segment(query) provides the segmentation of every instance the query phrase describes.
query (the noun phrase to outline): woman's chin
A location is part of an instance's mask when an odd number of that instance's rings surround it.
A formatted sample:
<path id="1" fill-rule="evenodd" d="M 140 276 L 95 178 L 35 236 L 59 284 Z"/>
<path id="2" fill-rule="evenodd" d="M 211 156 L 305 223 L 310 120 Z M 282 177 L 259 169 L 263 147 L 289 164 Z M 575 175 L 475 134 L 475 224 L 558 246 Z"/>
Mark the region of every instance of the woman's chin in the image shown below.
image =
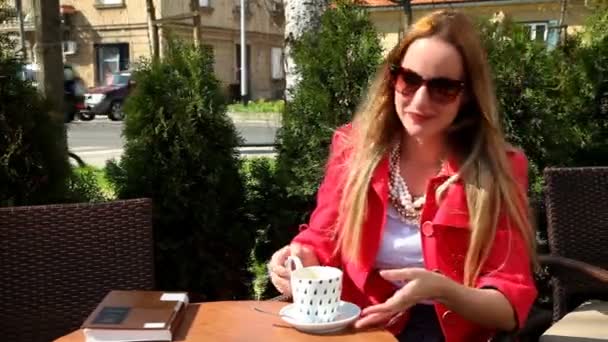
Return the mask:
<path id="1" fill-rule="evenodd" d="M 406 132 L 408 136 L 415 138 L 424 138 L 430 136 L 431 134 L 430 130 L 420 125 L 408 125 L 404 127 Z"/>

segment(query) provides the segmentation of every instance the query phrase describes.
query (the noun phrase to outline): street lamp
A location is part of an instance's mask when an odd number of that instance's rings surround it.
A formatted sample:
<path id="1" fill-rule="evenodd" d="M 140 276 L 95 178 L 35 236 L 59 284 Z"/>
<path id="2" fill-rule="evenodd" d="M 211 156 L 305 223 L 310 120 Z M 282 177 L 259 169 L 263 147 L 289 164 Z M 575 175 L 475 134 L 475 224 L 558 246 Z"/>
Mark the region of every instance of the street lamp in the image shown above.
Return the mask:
<path id="1" fill-rule="evenodd" d="M 241 91 L 241 99 L 242 103 L 246 106 L 248 101 L 247 86 L 247 65 L 246 63 L 247 59 L 246 52 L 247 54 L 246 43 L 246 28 L 245 15 L 246 13 L 245 8 L 246 0 L 240 0 L 240 26 L 241 36 L 240 34 L 241 42 L 240 46 L 241 50 L 241 71 L 240 75 Z"/>

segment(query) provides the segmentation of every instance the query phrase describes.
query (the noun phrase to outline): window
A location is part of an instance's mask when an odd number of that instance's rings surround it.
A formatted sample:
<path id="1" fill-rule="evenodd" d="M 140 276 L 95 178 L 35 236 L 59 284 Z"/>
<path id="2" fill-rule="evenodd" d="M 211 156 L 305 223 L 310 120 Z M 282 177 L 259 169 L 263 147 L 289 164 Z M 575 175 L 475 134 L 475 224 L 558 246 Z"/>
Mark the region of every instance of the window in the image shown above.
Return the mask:
<path id="1" fill-rule="evenodd" d="M 548 27 L 548 23 L 527 23 L 525 24 L 527 31 L 529 32 L 531 40 L 544 41 L 547 39 Z"/>
<path id="2" fill-rule="evenodd" d="M 559 41 L 560 28 L 558 26 L 558 20 L 551 20 L 546 22 L 533 22 L 523 23 L 529 35 L 531 40 L 542 42 L 546 42 L 549 47 L 552 48 L 556 46 Z"/>
<path id="3" fill-rule="evenodd" d="M 283 48 L 273 47 L 271 49 L 271 76 L 273 80 L 280 80 L 284 78 L 284 63 Z"/>
<path id="4" fill-rule="evenodd" d="M 120 44 L 104 44 L 96 46 L 96 59 L 97 79 L 97 83 L 104 85 L 112 84 L 114 79 L 114 75 L 123 70 L 127 69 L 129 65 L 129 45 L 125 43 Z"/>
<path id="5" fill-rule="evenodd" d="M 210 5 L 211 0 L 199 0 L 199 6 L 202 7 L 211 7 L 211 3 Z"/>
<path id="6" fill-rule="evenodd" d="M 96 0 L 97 3 L 101 5 L 122 5 L 124 2 L 124 0 Z"/>
<path id="7" fill-rule="evenodd" d="M 95 7 L 99 9 L 108 8 L 124 7 L 125 5 L 125 1 L 127 0 L 95 0 Z"/>

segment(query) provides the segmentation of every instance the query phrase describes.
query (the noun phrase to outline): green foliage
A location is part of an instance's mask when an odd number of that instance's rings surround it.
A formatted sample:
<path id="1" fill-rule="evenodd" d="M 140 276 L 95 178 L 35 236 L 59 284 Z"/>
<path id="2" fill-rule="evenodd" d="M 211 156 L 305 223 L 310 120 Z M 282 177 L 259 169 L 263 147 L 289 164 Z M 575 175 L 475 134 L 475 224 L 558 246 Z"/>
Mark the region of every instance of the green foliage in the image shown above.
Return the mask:
<path id="1" fill-rule="evenodd" d="M 154 217 L 158 287 L 165 289 L 179 289 L 192 291 L 197 300 L 229 299 L 244 296 L 248 292 L 247 263 L 254 239 L 254 230 L 247 224 L 243 209 L 245 200 L 236 147 L 241 142 L 233 124 L 226 114 L 226 107 L 219 82 L 213 73 L 212 51 L 205 47 L 197 48 L 179 43 L 171 43 L 162 61 L 142 61 L 134 74 L 137 86 L 125 105 L 126 117 L 124 133 L 126 137 L 125 152 L 119 164 L 109 163 L 106 168 L 108 177 L 114 185 L 119 198 L 152 197 L 155 206 Z"/>
<path id="2" fill-rule="evenodd" d="M 294 44 L 293 55 L 301 80 L 294 92 L 293 101 L 287 104 L 283 119 L 283 126 L 278 135 L 279 148 L 278 171 L 285 180 L 288 194 L 309 202 L 316 191 L 322 176 L 323 166 L 326 161 L 332 134 L 335 128 L 351 120 L 370 79 L 375 73 L 382 56 L 382 52 L 377 33 L 369 19 L 366 11 L 348 2 L 338 2 L 335 8 L 327 9 L 321 19 L 321 24 L 317 32 L 306 32 L 301 39 Z"/>
<path id="3" fill-rule="evenodd" d="M 566 98 L 571 97 L 573 106 L 570 114 L 576 120 L 578 128 L 585 142 L 576 153 L 574 159 L 574 165 L 608 165 L 608 31 L 608 8 L 603 6 L 603 10 L 597 12 L 589 18 L 583 31 L 570 42 L 569 50 L 565 51 L 569 54 L 568 64 L 570 68 L 569 73 L 573 80 L 570 84 Z M 573 107 L 577 104 L 581 104 L 577 107 Z"/>
<path id="4" fill-rule="evenodd" d="M 246 106 L 240 103 L 232 104 L 228 106 L 228 111 L 235 113 L 282 113 L 286 104 L 283 100 L 271 101 L 267 101 L 262 99 L 254 101 L 249 101 Z"/>
<path id="5" fill-rule="evenodd" d="M 511 23 L 497 24 L 484 23 L 480 26 L 492 68 L 503 121 L 508 140 L 525 151 L 530 161 L 530 192 L 536 215 L 540 252 L 546 252 L 546 224 L 544 207 L 542 170 L 549 166 L 575 166 L 608 165 L 608 70 L 608 10 L 591 17 L 581 35 L 572 36 L 555 49 L 549 49 L 542 43 L 531 41 L 522 27 Z M 537 303 L 550 306 L 550 290 L 548 274 L 541 272 L 536 275 L 540 295 Z"/>
<path id="6" fill-rule="evenodd" d="M 495 80 L 497 95 L 508 140 L 525 151 L 530 161 L 531 190 L 533 196 L 539 196 L 542 189 L 542 170 L 548 166 L 565 166 L 600 165 L 608 163 L 607 150 L 605 114 L 598 104 L 602 96 L 602 88 L 606 94 L 606 59 L 607 39 L 599 39 L 608 27 L 604 18 L 603 25 L 594 20 L 580 37 L 572 37 L 557 49 L 549 49 L 541 42 L 531 41 L 523 27 L 511 23 L 497 24 L 484 23 L 480 26 Z M 587 47 L 582 41 L 583 36 L 592 36 Z"/>
<path id="7" fill-rule="evenodd" d="M 292 102 L 287 104 L 283 115 L 282 126 L 278 133 L 278 155 L 276 166 L 264 159 L 251 161 L 247 169 L 248 208 L 257 231 L 256 247 L 252 254 L 251 269 L 258 276 L 255 291 L 256 296 L 268 295 L 263 289 L 266 279 L 264 262 L 269 259 L 272 252 L 289 241 L 297 233 L 299 224 L 306 222 L 315 204 L 315 194 L 320 183 L 327 158 L 332 134 L 336 127 L 350 121 L 365 90 L 381 59 L 382 51 L 377 34 L 365 10 L 341 0 L 335 7 L 326 10 L 321 19 L 321 25 L 317 31 L 305 33 L 293 47 L 293 55 L 301 81 L 294 90 Z"/>
<path id="8" fill-rule="evenodd" d="M 107 188 L 104 189 L 104 184 L 103 171 L 90 166 L 85 166 L 83 167 L 73 168 L 68 184 L 68 197 L 71 202 L 79 203 L 84 202 L 101 202 L 111 199 L 111 193 L 108 193 Z"/>
<path id="9" fill-rule="evenodd" d="M 65 131 L 63 123 L 54 121 L 49 114 L 49 106 L 31 84 L 20 79 L 19 74 L 22 67 L 21 61 L 14 59 L 14 47 L 6 36 L 0 34 L 0 206 L 43 204 L 66 201 L 67 182 L 70 175 L 70 171 L 65 144 Z"/>
<path id="10" fill-rule="evenodd" d="M 294 234 L 295 230 L 286 228 L 288 232 L 281 231 L 275 227 L 283 227 L 284 223 L 293 220 L 293 216 L 300 213 L 290 207 L 285 190 L 277 183 L 276 164 L 274 158 L 260 157 L 258 158 L 248 158 L 243 160 L 241 172 L 245 184 L 246 202 L 246 210 L 250 224 L 256 229 L 255 246 L 251 253 L 249 263 L 249 270 L 253 275 L 252 293 L 253 297 L 258 299 L 271 296 L 269 292 L 266 262 L 273 251 L 281 247 L 285 242 L 286 237 Z"/>
<path id="11" fill-rule="evenodd" d="M 514 24 L 496 25 L 487 24 L 481 27 L 484 42 L 492 68 L 500 110 L 503 115 L 503 122 L 507 139 L 513 144 L 524 149 L 531 162 L 532 179 L 536 179 L 543 167 L 556 161 L 563 161 L 572 154 L 572 146 L 578 144 L 575 132 L 567 129 L 569 117 L 565 116 L 563 102 L 559 100 L 561 89 L 561 71 L 564 66 L 559 54 L 548 50 L 544 43 L 530 40 L 523 27 Z"/>

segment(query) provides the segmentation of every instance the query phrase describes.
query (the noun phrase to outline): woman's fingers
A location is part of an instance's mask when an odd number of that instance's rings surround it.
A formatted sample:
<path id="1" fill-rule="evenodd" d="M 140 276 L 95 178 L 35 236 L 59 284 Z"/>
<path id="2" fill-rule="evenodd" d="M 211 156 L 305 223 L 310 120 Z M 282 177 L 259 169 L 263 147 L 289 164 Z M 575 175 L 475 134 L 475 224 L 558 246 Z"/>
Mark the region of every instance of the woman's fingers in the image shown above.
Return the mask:
<path id="1" fill-rule="evenodd" d="M 290 295 L 291 293 L 291 288 L 289 279 L 283 278 L 275 274 L 271 274 L 271 281 L 272 283 L 279 292 L 285 295 Z"/>
<path id="2" fill-rule="evenodd" d="M 310 266 L 314 266 L 319 265 L 318 259 L 314 251 L 310 248 L 306 246 L 295 243 L 290 244 L 290 254 L 297 257 L 301 260 L 304 267 Z"/>
<path id="3" fill-rule="evenodd" d="M 393 312 L 379 312 L 368 315 L 364 316 L 356 321 L 354 327 L 357 329 L 363 329 L 375 327 L 384 326 L 390 321 L 393 316 Z"/>
<path id="4" fill-rule="evenodd" d="M 292 244 L 283 247 L 274 253 L 268 265 L 268 271 L 272 283 L 278 291 L 284 294 L 291 294 L 290 277 L 290 272 L 288 268 L 285 264 L 290 255 L 298 256 L 302 262 L 304 266 L 310 266 L 319 265 L 319 262 L 314 251 L 310 248 L 306 246 L 298 244 Z"/>
<path id="5" fill-rule="evenodd" d="M 285 262 L 290 254 L 290 246 L 285 246 L 273 254 L 270 261 L 268 265 L 268 269 L 271 281 L 277 290 L 283 294 L 290 294 L 291 292 L 289 280 L 289 274 L 288 270 L 284 266 Z"/>

